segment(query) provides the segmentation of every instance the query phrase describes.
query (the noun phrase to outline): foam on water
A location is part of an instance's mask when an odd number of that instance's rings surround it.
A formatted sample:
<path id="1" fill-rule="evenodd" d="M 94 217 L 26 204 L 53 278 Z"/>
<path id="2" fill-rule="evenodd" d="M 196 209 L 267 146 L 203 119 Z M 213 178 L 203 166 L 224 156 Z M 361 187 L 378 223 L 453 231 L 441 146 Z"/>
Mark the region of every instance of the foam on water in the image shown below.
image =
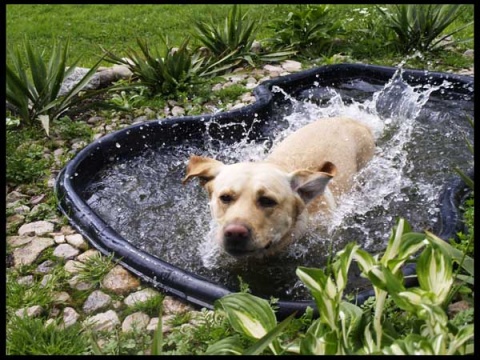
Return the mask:
<path id="1" fill-rule="evenodd" d="M 433 92 L 449 87 L 448 82 L 438 86 L 410 86 L 403 81 L 401 68 L 387 84 L 374 92 L 369 87 L 371 96 L 364 100 L 345 99 L 345 91 L 337 88 L 326 88 L 321 102 L 311 97 L 300 100 L 286 93 L 278 86 L 271 89 L 293 108 L 289 114 L 272 121 L 271 140 L 253 141 L 247 140 L 250 129 L 245 123 L 245 137 L 234 144 L 225 144 L 217 140 L 205 139 L 175 147 L 163 146 L 157 149 L 150 148 L 131 158 L 114 163 L 102 171 L 100 176 L 86 191 L 89 195 L 88 204 L 109 224 L 127 240 L 139 248 L 177 266 L 233 288 L 238 287 L 238 275 L 257 293 L 279 297 L 304 298 L 305 292 L 295 275 L 297 265 L 320 267 L 324 265 L 329 255 L 339 250 L 348 242 L 355 241 L 368 251 L 375 252 L 383 249 L 396 218 L 400 216 L 407 218 L 414 228 L 420 231 L 437 221 L 438 210 L 436 202 L 445 178 L 446 169 L 465 156 L 465 152 L 457 149 L 462 145 L 457 140 L 467 134 L 467 129 L 454 120 L 458 115 L 455 109 L 449 116 L 445 111 L 436 112 L 437 104 L 426 110 L 426 105 Z M 237 260 L 221 252 L 214 240 L 215 224 L 211 219 L 207 196 L 198 184 L 181 185 L 189 155 L 194 154 L 213 157 L 228 163 L 263 160 L 272 147 L 294 131 L 320 118 L 332 116 L 346 116 L 354 118 L 370 127 L 376 140 L 376 149 L 374 159 L 356 175 L 354 187 L 337 201 L 338 207 L 327 221 L 323 216 L 312 216 L 310 230 L 305 237 L 289 246 L 285 253 L 274 259 L 247 259 Z"/>

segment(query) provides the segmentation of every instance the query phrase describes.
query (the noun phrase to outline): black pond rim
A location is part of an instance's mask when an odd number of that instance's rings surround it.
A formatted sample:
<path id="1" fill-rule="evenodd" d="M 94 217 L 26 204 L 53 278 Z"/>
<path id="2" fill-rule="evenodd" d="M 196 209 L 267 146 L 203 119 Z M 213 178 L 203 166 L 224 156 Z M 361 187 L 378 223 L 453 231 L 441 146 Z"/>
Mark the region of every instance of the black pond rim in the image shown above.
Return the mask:
<path id="1" fill-rule="evenodd" d="M 188 126 L 193 123 L 202 123 L 214 119 L 218 123 L 235 119 L 244 119 L 268 113 L 273 96 L 270 91 L 273 86 L 279 86 L 287 92 L 301 85 L 310 84 L 319 79 L 338 76 L 342 78 L 362 75 L 364 78 L 381 80 L 387 82 L 399 68 L 362 64 L 337 64 L 319 67 L 266 81 L 254 88 L 255 103 L 242 108 L 213 115 L 187 116 L 151 121 L 140 124 L 136 124 L 106 135 L 82 149 L 65 167 L 58 175 L 54 188 L 60 210 L 68 219 L 74 228 L 104 255 L 112 255 L 124 267 L 151 285 L 199 307 L 213 309 L 215 301 L 233 292 L 223 286 L 211 282 L 207 279 L 172 265 L 133 246 L 107 224 L 88 206 L 75 185 L 80 180 L 74 175 L 83 163 L 94 158 L 104 164 L 111 155 L 117 150 L 115 145 L 125 137 L 127 132 L 138 133 L 141 128 L 150 125 L 172 128 L 178 124 Z M 446 241 L 455 236 L 460 220 L 459 207 L 469 190 L 459 177 L 453 177 L 447 183 L 439 197 L 440 209 L 440 220 L 432 231 L 438 236 Z M 403 69 L 403 79 L 411 85 L 423 83 L 438 85 L 447 80 L 453 84 L 457 92 L 473 95 L 473 77 L 452 74 Z M 282 319 L 296 311 L 298 317 L 309 307 L 313 308 L 315 317 L 319 315 L 313 300 L 292 301 L 280 299 L 277 304 L 276 318 Z M 415 264 L 409 263 L 403 269 L 406 287 L 417 285 Z M 372 289 L 367 289 L 353 296 L 352 302 L 359 305 L 375 294 Z M 82 176 L 93 177 L 91 172 Z M 473 178 L 473 169 L 469 175 Z"/>

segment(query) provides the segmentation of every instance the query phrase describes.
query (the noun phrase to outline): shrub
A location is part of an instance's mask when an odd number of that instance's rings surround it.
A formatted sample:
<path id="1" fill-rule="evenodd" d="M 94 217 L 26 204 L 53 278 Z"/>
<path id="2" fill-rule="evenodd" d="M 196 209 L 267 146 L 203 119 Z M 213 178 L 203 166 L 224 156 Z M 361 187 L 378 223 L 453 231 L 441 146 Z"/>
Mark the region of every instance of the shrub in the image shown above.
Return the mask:
<path id="1" fill-rule="evenodd" d="M 268 27 L 274 30 L 274 35 L 268 42 L 275 48 L 287 48 L 296 50 L 301 55 L 307 57 L 315 57 L 325 52 L 328 47 L 332 46 L 337 37 L 344 32 L 341 23 L 341 19 L 333 20 L 331 14 L 331 8 L 327 5 L 307 5 L 303 4 L 298 6 L 294 10 L 288 13 L 286 19 L 277 20 L 272 22 Z"/>
<path id="2" fill-rule="evenodd" d="M 277 355 L 286 354 L 324 355 L 329 354 L 423 354 L 440 355 L 473 353 L 473 323 L 456 326 L 448 318 L 445 311 L 454 282 L 453 263 L 457 263 L 473 278 L 473 259 L 465 255 L 431 233 L 413 233 L 404 219 L 399 219 L 391 235 L 384 254 L 373 256 L 351 243 L 338 253 L 331 265 L 330 275 L 320 269 L 300 267 L 296 270 L 298 276 L 311 292 L 320 314 L 319 318 L 312 322 L 304 334 L 294 339 L 282 339 L 281 335 L 292 319 L 293 314 L 278 324 L 273 310 L 266 300 L 248 294 L 240 293 L 227 295 L 218 301 L 216 309 L 225 311 L 231 325 L 237 333 L 257 342 L 245 349 L 237 334 L 221 340 L 208 348 L 206 354 L 258 354 L 267 351 Z M 365 312 L 358 306 L 342 299 L 351 261 L 357 261 L 364 277 L 368 278 L 372 283 L 375 295 L 373 315 Z M 412 315 L 417 319 L 412 329 L 404 329 L 403 337 L 391 335 L 388 319 L 384 317 L 388 295 L 400 310 Z M 404 287 L 401 266 L 420 250 L 422 250 L 416 261 L 419 286 L 408 289 Z"/>
<path id="3" fill-rule="evenodd" d="M 427 52 L 439 49 L 456 42 L 445 40 L 473 23 L 469 23 L 459 28 L 447 30 L 461 14 L 462 6 L 458 5 L 431 4 L 427 5 L 405 5 L 391 5 L 385 10 L 377 6 L 378 13 L 387 21 L 387 26 L 393 29 L 397 36 L 396 40 L 396 44 L 399 50 L 404 54 L 408 54 L 417 50 L 421 52 Z"/>
<path id="4" fill-rule="evenodd" d="M 20 132 L 8 129 L 7 131 L 6 142 L 6 181 L 11 184 L 16 185 L 40 181 L 47 172 L 49 164 L 49 160 L 45 159 L 43 155 L 44 151 L 44 147 L 34 140 L 30 139 L 30 132 Z"/>
<path id="5" fill-rule="evenodd" d="M 81 80 L 64 95 L 60 95 L 61 86 L 65 78 L 73 72 L 79 59 L 67 68 L 68 40 L 63 47 L 54 43 L 51 55 L 47 64 L 43 58 L 43 53 L 33 49 L 27 38 L 24 43 L 24 55 L 28 63 L 24 64 L 23 56 L 18 48 L 9 52 L 12 65 L 7 64 L 6 70 L 7 76 L 6 99 L 18 114 L 28 125 L 39 119 L 48 136 L 50 121 L 55 119 L 70 107 L 88 97 L 85 93 L 80 97 L 80 93 L 97 70 L 101 60 L 94 65 L 84 76 Z M 28 75 L 26 68 L 30 71 Z"/>
<path id="6" fill-rule="evenodd" d="M 132 71 L 134 80 L 139 80 L 135 83 L 135 87 L 144 86 L 148 89 L 150 97 L 159 94 L 166 95 L 190 89 L 190 86 L 198 82 L 202 74 L 204 64 L 204 60 L 199 53 L 194 52 L 188 48 L 189 38 L 185 39 L 178 49 L 171 47 L 168 43 L 167 39 L 161 38 L 167 48 L 162 55 L 157 48 L 151 48 L 145 40 L 138 38 L 137 43 L 140 49 L 140 53 L 131 48 L 127 52 L 127 58 L 120 57 L 106 50 L 106 60 L 115 64 L 121 64 L 125 65 Z"/>
<path id="7" fill-rule="evenodd" d="M 248 64 L 255 68 L 255 61 L 270 62 L 280 61 L 285 59 L 290 55 L 295 53 L 294 51 L 264 52 L 257 53 L 251 50 L 259 25 L 258 23 L 248 17 L 248 12 L 242 15 L 241 10 L 234 4 L 224 21 L 223 26 L 216 23 L 212 18 L 209 22 L 201 21 L 194 22 L 194 27 L 196 31 L 192 35 L 204 46 L 208 49 L 211 55 L 209 65 L 209 69 L 205 74 L 216 74 L 229 71 L 229 70 L 241 65 Z"/>

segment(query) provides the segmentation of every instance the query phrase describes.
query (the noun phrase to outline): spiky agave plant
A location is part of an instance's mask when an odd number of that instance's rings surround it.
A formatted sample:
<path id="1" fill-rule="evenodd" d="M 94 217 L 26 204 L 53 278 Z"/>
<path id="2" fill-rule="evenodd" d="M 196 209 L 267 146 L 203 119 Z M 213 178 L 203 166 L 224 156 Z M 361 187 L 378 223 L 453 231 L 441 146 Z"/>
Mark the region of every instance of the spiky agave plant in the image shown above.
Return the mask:
<path id="1" fill-rule="evenodd" d="M 78 95 L 85 87 L 96 71 L 102 60 L 101 58 L 66 94 L 60 96 L 60 90 L 63 82 L 75 69 L 80 57 L 71 64 L 67 66 L 69 41 L 67 40 L 63 47 L 55 41 L 48 63 L 44 59 L 44 52 L 33 48 L 28 39 L 25 39 L 23 57 L 19 48 L 9 51 L 9 56 L 11 63 L 6 66 L 7 83 L 6 94 L 7 101 L 22 120 L 31 125 L 35 120 L 40 120 L 48 136 L 49 133 L 49 124 L 70 107 L 89 96 L 93 96 L 95 92 L 81 96 Z"/>
<path id="2" fill-rule="evenodd" d="M 426 52 L 446 46 L 445 40 L 455 34 L 474 23 L 472 22 L 451 30 L 447 30 L 452 23 L 461 15 L 462 5 L 431 4 L 425 5 L 403 5 L 391 5 L 385 10 L 378 6 L 376 8 L 382 17 L 386 20 L 387 24 L 397 35 L 397 46 L 403 53 L 407 54 L 415 50 Z"/>

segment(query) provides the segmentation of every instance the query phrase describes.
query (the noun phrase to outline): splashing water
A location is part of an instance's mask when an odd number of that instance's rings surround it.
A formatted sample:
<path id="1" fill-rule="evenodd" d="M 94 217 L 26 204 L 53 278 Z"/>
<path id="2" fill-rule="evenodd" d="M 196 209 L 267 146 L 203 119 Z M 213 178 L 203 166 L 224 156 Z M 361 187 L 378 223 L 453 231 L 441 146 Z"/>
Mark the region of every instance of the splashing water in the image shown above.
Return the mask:
<path id="1" fill-rule="evenodd" d="M 206 277 L 211 281 L 223 284 L 233 290 L 238 289 L 238 275 L 247 283 L 255 294 L 282 298 L 305 299 L 306 291 L 295 275 L 296 266 L 323 267 L 330 256 L 353 240 L 371 253 L 383 250 L 396 217 L 406 217 L 415 230 L 421 231 L 432 226 L 437 220 L 439 210 L 437 206 L 438 195 L 453 165 L 464 163 L 469 154 L 462 142 L 464 136 L 471 137 L 467 122 L 463 122 L 465 104 L 438 98 L 431 94 L 450 88 L 447 82 L 437 86 L 423 85 L 411 86 L 404 82 L 400 68 L 386 85 L 369 84 L 359 79 L 327 88 L 314 87 L 301 96 L 293 96 L 284 92 L 279 86 L 271 90 L 290 111 L 268 120 L 268 137 L 257 141 L 248 140 L 251 129 L 244 123 L 244 137 L 232 145 L 209 138 L 191 141 L 176 147 L 165 145 L 158 148 L 147 148 L 144 152 L 112 164 L 104 169 L 85 191 L 89 206 L 122 236 L 137 247 L 183 269 Z M 214 241 L 215 225 L 211 218 L 207 195 L 197 184 L 181 185 L 189 155 L 194 154 L 213 157 L 225 162 L 254 161 L 264 159 L 272 147 L 297 129 L 321 118 L 332 116 L 346 116 L 354 118 L 370 127 L 376 140 L 376 152 L 371 162 L 356 175 L 353 188 L 337 200 L 338 206 L 328 222 L 320 215 L 311 217 L 311 230 L 300 240 L 291 244 L 283 254 L 271 259 L 235 259 L 222 253 Z M 465 110 L 473 115 L 473 107 Z"/>

